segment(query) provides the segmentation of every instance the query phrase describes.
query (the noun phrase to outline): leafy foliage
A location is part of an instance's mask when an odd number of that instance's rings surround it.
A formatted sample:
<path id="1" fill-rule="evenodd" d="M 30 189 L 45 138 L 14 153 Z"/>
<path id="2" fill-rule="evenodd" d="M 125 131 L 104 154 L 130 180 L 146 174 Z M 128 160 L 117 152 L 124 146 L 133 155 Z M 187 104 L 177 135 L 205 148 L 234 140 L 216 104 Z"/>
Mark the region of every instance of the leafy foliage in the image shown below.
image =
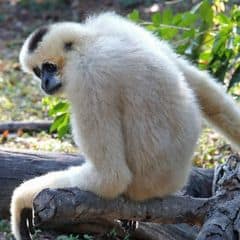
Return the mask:
<path id="1" fill-rule="evenodd" d="M 10 233 L 11 232 L 10 227 L 7 221 L 5 220 L 1 220 L 0 218 L 0 232 L 5 232 Z"/>
<path id="2" fill-rule="evenodd" d="M 233 6 L 231 10 L 226 11 L 225 0 L 214 0 L 212 4 L 207 0 L 203 0 L 190 11 L 173 15 L 171 9 L 167 9 L 160 13 L 158 12 L 153 14 L 150 22 L 142 21 L 138 11 L 133 11 L 128 17 L 132 20 L 144 26 L 149 30 L 153 32 L 159 37 L 172 43 L 179 54 L 187 56 L 190 59 L 202 69 L 208 70 L 219 81 L 226 85 L 228 91 L 240 81 L 240 8 L 237 6 Z"/>
<path id="3" fill-rule="evenodd" d="M 0 218 L 0 234 L 2 231 L 4 239 L 9 240 L 14 240 L 13 235 L 12 237 L 10 226 L 7 220 L 1 220 Z M 1 240 L 1 235 L 0 238 Z"/>
<path id="4" fill-rule="evenodd" d="M 70 127 L 70 121 L 69 106 L 69 102 L 68 104 L 67 100 L 61 100 L 57 98 L 55 98 L 45 97 L 43 100 L 43 104 L 48 107 L 48 112 L 50 116 L 54 118 L 54 122 L 52 124 L 50 128 L 50 132 L 54 132 L 55 131 L 57 132 L 59 137 L 62 138 L 65 134 L 69 133 Z"/>
<path id="5" fill-rule="evenodd" d="M 220 82 L 226 86 L 227 90 L 235 96 L 240 98 L 239 87 L 237 94 L 234 90 L 234 86 L 239 85 L 240 79 L 240 6 L 234 6 L 230 9 L 226 9 L 226 4 L 227 0 L 203 0 L 191 10 L 186 12 L 174 14 L 171 9 L 167 9 L 161 12 L 154 13 L 151 17 L 151 21 L 145 21 L 140 18 L 140 14 L 136 9 L 128 15 L 129 19 L 143 26 L 161 39 L 169 41 L 174 47 L 178 54 L 184 55 L 188 58 L 200 68 L 208 71 Z M 50 106 L 50 110 L 49 114 L 55 118 L 51 131 L 57 131 L 61 138 L 69 129 L 69 116 L 68 112 L 69 108 L 69 104 L 65 101 L 59 101 L 53 100 L 54 104 L 48 99 Z"/>

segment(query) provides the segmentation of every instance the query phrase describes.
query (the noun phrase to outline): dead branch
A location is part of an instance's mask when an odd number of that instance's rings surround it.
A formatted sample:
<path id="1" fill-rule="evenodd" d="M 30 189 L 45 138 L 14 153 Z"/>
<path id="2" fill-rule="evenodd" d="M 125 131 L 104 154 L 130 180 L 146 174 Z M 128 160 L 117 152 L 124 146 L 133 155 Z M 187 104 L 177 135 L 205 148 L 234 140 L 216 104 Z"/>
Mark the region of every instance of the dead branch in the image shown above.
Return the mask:
<path id="1" fill-rule="evenodd" d="M 51 125 L 52 122 L 50 121 L 38 121 L 34 122 L 22 121 L 19 122 L 17 121 L 13 122 L 9 122 L 1 123 L 0 126 L 0 133 L 2 133 L 5 131 L 14 132 L 18 132 L 16 131 L 21 130 L 29 132 L 33 132 L 33 131 L 37 132 L 42 131 L 49 131 L 49 129 Z"/>

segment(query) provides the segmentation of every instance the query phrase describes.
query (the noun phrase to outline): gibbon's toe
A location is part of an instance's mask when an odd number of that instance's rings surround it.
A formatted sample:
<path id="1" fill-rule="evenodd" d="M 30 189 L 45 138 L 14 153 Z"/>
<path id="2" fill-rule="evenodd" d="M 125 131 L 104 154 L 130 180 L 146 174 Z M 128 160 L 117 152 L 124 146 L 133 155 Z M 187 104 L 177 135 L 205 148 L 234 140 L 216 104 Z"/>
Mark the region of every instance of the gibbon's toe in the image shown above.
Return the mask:
<path id="1" fill-rule="evenodd" d="M 31 234 L 35 233 L 34 232 L 33 230 L 32 215 L 32 209 L 26 208 L 21 211 L 20 224 L 20 231 L 21 239 L 24 240 L 31 240 Z"/>
<path id="2" fill-rule="evenodd" d="M 31 238 L 29 230 L 30 229 L 31 233 L 33 229 L 32 224 L 32 215 L 31 204 L 32 200 L 31 196 L 26 193 L 27 191 L 25 184 L 24 183 L 15 189 L 12 197 L 10 210 L 11 212 L 11 229 L 13 234 L 17 240 L 31 240 Z"/>

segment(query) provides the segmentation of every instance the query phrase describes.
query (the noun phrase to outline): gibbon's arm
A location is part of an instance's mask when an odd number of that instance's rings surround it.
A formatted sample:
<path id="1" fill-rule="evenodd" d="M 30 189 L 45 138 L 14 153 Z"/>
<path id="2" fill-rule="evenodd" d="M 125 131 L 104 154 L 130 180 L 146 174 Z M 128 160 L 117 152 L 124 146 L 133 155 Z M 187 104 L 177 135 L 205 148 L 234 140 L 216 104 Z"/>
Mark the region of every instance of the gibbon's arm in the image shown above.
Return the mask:
<path id="1" fill-rule="evenodd" d="M 178 65 L 184 74 L 186 79 L 190 86 L 194 91 L 197 97 L 201 109 L 203 114 L 207 121 L 211 124 L 227 138 L 232 143 L 234 147 L 240 150 L 240 109 L 238 105 L 234 101 L 231 96 L 227 95 L 223 87 L 219 84 L 206 71 L 201 71 L 187 61 L 187 60 L 178 57 L 177 60 Z"/>
<path id="2" fill-rule="evenodd" d="M 105 114 L 101 114 L 101 121 L 96 121 L 100 117 L 93 116 L 94 112 L 91 112 L 91 116 L 86 116 L 87 121 L 85 123 L 85 133 L 88 134 L 88 138 L 83 143 L 86 150 L 86 159 L 90 160 L 83 165 L 78 167 L 73 167 L 65 171 L 53 172 L 33 179 L 25 182 L 15 189 L 12 197 L 11 206 L 11 217 L 12 231 L 17 240 L 22 240 L 20 230 L 21 214 L 24 209 L 32 208 L 33 200 L 37 193 L 46 188 L 78 187 L 82 190 L 90 191 L 106 198 L 112 198 L 117 196 L 124 192 L 131 180 L 131 175 L 125 162 L 124 147 L 118 114 L 114 114 L 114 109 L 108 109 L 113 114 L 104 119 Z M 73 132 L 75 131 L 74 128 L 79 123 L 75 122 L 73 124 Z M 103 107 L 99 105 L 99 109 L 102 111 Z M 92 118 L 92 122 L 88 120 Z"/>

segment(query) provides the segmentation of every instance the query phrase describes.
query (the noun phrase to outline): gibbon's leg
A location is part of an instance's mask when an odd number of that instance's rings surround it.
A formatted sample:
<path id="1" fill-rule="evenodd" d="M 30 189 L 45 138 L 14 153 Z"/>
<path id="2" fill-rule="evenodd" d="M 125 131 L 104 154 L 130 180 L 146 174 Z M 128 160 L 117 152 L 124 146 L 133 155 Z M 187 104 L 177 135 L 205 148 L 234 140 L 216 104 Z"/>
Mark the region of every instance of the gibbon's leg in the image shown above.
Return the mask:
<path id="1" fill-rule="evenodd" d="M 86 190 L 91 191 L 103 197 L 110 198 L 116 197 L 125 191 L 131 180 L 131 174 L 125 162 L 123 138 L 122 139 L 121 124 L 117 114 L 112 114 L 112 118 L 108 116 L 104 121 L 104 115 L 101 116 L 101 121 L 96 121 L 94 115 L 86 122 L 82 130 L 88 135 L 87 139 L 81 140 L 86 150 L 86 156 L 87 162 L 81 166 L 77 167 L 72 167 L 69 169 L 64 171 L 52 172 L 25 182 L 15 189 L 12 197 L 11 208 L 11 217 L 12 231 L 17 240 L 30 239 L 26 237 L 22 238 L 20 233 L 26 234 L 24 228 L 21 233 L 20 224 L 24 227 L 25 226 L 21 222 L 21 213 L 32 207 L 33 200 L 37 193 L 46 188 L 78 187 L 82 190 Z M 79 126 L 75 125 L 74 126 L 73 130 Z"/>

